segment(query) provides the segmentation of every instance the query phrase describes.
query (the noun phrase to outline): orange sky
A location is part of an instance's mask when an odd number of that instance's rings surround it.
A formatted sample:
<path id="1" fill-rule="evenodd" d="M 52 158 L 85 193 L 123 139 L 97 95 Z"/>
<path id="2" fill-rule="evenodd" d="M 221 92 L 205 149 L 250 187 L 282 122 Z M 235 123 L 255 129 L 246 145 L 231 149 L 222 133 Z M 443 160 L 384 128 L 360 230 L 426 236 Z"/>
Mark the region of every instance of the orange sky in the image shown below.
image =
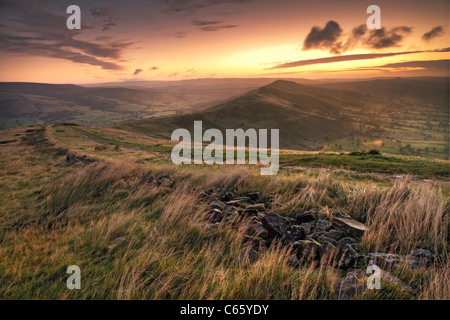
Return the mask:
<path id="1" fill-rule="evenodd" d="M 430 75 L 448 75 L 449 52 L 441 49 L 449 47 L 449 4 L 447 0 L 421 1 L 353 1 L 245 0 L 200 0 L 58 1 L 11 1 L 1 0 L 0 5 L 0 81 L 19 81 L 61 83 L 86 83 L 131 80 L 171 80 L 210 77 L 289 77 L 312 78 Z M 353 29 L 365 24 L 368 17 L 365 10 L 371 3 L 381 7 L 381 23 L 384 33 L 376 36 L 367 29 L 364 37 L 357 41 L 353 37 Z M 378 58 L 353 60 L 329 63 L 318 63 L 286 68 L 273 68 L 284 63 L 313 59 L 360 54 L 399 53 L 405 53 Z M 82 15 L 82 30 L 66 30 L 66 7 L 71 4 L 80 5 Z M 330 20 L 338 25 L 333 43 L 319 40 L 331 35 L 326 27 Z M 315 25 L 319 33 L 312 48 L 305 49 L 305 40 Z M 338 53 L 329 50 L 339 44 L 345 47 Z M 430 52 L 437 49 L 442 52 Z"/>

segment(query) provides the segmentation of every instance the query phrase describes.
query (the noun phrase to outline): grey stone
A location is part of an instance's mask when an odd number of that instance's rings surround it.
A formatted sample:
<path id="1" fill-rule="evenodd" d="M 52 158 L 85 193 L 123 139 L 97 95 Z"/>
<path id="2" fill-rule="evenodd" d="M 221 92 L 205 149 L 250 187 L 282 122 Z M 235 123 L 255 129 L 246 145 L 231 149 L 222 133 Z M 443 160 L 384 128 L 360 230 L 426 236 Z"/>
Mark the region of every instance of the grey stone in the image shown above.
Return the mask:
<path id="1" fill-rule="evenodd" d="M 282 243 L 286 245 L 291 244 L 293 244 L 296 240 L 295 234 L 290 231 L 287 231 L 282 237 L 281 239 Z"/>
<path id="2" fill-rule="evenodd" d="M 215 200 L 211 202 L 208 207 L 208 210 L 217 209 L 219 209 L 221 211 L 225 208 L 226 204 L 221 201 L 217 200 Z"/>
<path id="3" fill-rule="evenodd" d="M 350 300 L 355 298 L 363 294 L 367 288 L 366 285 L 354 277 L 346 277 L 346 278 L 338 280 L 335 291 L 335 298 L 341 300 Z"/>
<path id="4" fill-rule="evenodd" d="M 359 237 L 362 237 L 365 231 L 369 230 L 368 229 L 365 225 L 353 219 L 343 218 L 334 218 L 333 221 L 333 226 L 347 234 Z"/>
<path id="5" fill-rule="evenodd" d="M 327 243 L 329 243 L 333 245 L 333 246 L 337 246 L 337 241 L 333 239 L 327 237 L 323 234 L 317 238 L 317 241 L 321 243 L 321 244 L 329 242 Z"/>
<path id="6" fill-rule="evenodd" d="M 256 211 L 256 213 L 260 211 L 265 211 L 265 205 L 261 203 L 262 204 L 255 204 L 246 206 L 245 209 L 247 211 Z"/>
<path id="7" fill-rule="evenodd" d="M 316 217 L 316 213 L 317 211 L 316 209 L 312 209 L 305 212 L 297 213 L 295 216 L 296 219 L 299 224 L 308 222 L 315 221 Z"/>
<path id="8" fill-rule="evenodd" d="M 158 178 L 157 182 L 158 186 L 166 188 L 170 188 L 173 187 L 174 183 L 169 177 L 165 176 Z"/>
<path id="9" fill-rule="evenodd" d="M 255 192 L 247 194 L 247 197 L 251 199 L 253 201 L 258 201 L 260 198 L 260 192 Z"/>
<path id="10" fill-rule="evenodd" d="M 339 268 L 343 269 L 347 269 L 354 266 L 356 261 L 358 257 L 358 254 L 350 244 L 348 244 L 341 250 L 339 258 L 338 263 Z"/>
<path id="11" fill-rule="evenodd" d="M 329 242 L 323 242 L 321 245 L 320 251 L 321 257 L 321 261 L 325 264 L 329 264 L 329 263 L 337 258 L 339 254 L 339 250 L 336 246 Z"/>
<path id="12" fill-rule="evenodd" d="M 219 209 L 213 209 L 208 212 L 206 219 L 212 223 L 214 223 L 222 221 L 223 218 L 222 213 Z"/>
<path id="13" fill-rule="evenodd" d="M 265 229 L 261 223 L 255 220 L 248 222 L 245 229 L 245 235 L 253 237 L 259 237 L 263 239 L 267 239 L 269 234 L 267 230 Z"/>
<path id="14" fill-rule="evenodd" d="M 299 225 L 301 226 L 299 227 L 302 227 L 305 233 L 305 235 L 306 235 L 310 234 L 312 229 L 312 225 L 309 223 L 303 223 Z"/>
<path id="15" fill-rule="evenodd" d="M 305 259 L 318 259 L 320 256 L 320 249 L 321 245 L 317 242 L 313 240 L 299 240 L 294 243 L 294 249 L 297 253 L 299 257 L 301 257 Z"/>
<path id="16" fill-rule="evenodd" d="M 262 222 L 264 226 L 269 232 L 269 237 L 278 236 L 282 236 L 288 230 L 289 226 L 289 224 L 286 219 L 274 213 L 268 213 L 262 218 Z"/>
<path id="17" fill-rule="evenodd" d="M 339 218 L 343 218 L 352 219 L 352 217 L 346 213 L 345 212 L 337 211 L 334 215 L 334 217 Z"/>
<path id="18" fill-rule="evenodd" d="M 350 245 L 354 250 L 358 252 L 359 251 L 359 247 L 358 243 L 354 238 L 348 237 L 344 237 L 337 242 L 337 247 L 341 250 L 343 250 L 346 245 Z"/>
<path id="19" fill-rule="evenodd" d="M 343 232 L 336 230 L 330 230 L 324 233 L 324 235 L 325 237 L 333 239 L 337 241 L 338 241 L 346 236 L 345 235 Z"/>
<path id="20" fill-rule="evenodd" d="M 323 231 L 326 231 L 330 229 L 331 228 L 331 224 L 330 221 L 322 219 L 318 219 L 320 220 L 317 220 L 315 225 L 316 229 Z"/>
<path id="21" fill-rule="evenodd" d="M 145 183 L 150 183 L 154 181 L 155 179 L 153 175 L 152 171 L 148 171 L 147 173 L 142 176 L 142 181 Z"/>

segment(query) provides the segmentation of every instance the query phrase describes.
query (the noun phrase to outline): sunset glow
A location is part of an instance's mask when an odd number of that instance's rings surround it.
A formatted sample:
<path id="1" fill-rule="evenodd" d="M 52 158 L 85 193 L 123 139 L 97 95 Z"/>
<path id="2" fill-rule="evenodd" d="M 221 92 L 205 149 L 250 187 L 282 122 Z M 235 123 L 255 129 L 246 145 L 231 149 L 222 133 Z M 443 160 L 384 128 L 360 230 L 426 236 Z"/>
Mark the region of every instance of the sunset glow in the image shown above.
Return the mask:
<path id="1" fill-rule="evenodd" d="M 375 45 L 368 35 L 365 40 L 354 40 L 352 34 L 354 29 L 366 23 L 368 1 L 276 1 L 264 0 L 230 1 L 155 1 L 81 1 L 33 1 L 2 1 L 0 5 L 0 81 L 18 81 L 64 83 L 88 83 L 133 80 L 171 80 L 196 78 L 251 77 L 304 77 L 311 78 L 336 77 L 363 77 L 409 75 L 447 76 L 449 55 L 448 10 L 448 1 L 378 1 L 381 11 L 383 38 Z M 342 30 L 335 44 L 345 47 L 338 53 L 330 53 L 331 49 L 319 44 L 311 49 L 305 50 L 303 43 L 314 26 L 324 29 L 328 21 L 335 21 Z M 280 68 L 280 64 L 328 57 L 379 53 L 404 53 L 385 57 L 325 63 L 318 63 L 296 67 Z M 81 9 L 82 30 L 68 30 L 65 23 L 68 15 L 65 11 L 69 4 L 77 4 Z M 409 64 L 415 61 L 436 61 L 425 65 Z"/>

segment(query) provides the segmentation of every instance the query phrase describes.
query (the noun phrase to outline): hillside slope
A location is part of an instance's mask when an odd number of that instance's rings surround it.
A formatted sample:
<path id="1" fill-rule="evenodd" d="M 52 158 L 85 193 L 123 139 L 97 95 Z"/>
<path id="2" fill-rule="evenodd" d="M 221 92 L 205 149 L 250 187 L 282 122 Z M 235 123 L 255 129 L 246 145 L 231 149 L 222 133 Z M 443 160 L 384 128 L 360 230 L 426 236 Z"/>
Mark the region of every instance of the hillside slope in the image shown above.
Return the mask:
<path id="1" fill-rule="evenodd" d="M 260 129 L 280 129 L 280 146 L 284 148 L 307 149 L 321 149 L 321 142 L 340 137 L 345 137 L 352 132 L 351 124 L 336 118 L 340 111 L 344 100 L 350 101 L 350 94 L 347 98 L 344 93 L 330 89 L 314 88 L 288 81 L 278 80 L 268 85 L 232 100 L 215 106 L 204 111 L 185 115 L 119 124 L 115 127 L 163 138 L 170 138 L 171 132 L 178 128 L 186 128 L 192 130 L 195 119 L 203 122 L 203 129 L 216 128 L 224 132 L 225 129 L 249 128 Z M 362 99 L 361 96 L 354 99 Z"/>
<path id="2" fill-rule="evenodd" d="M 305 85 L 289 81 L 279 80 L 239 97 L 197 113 L 150 120 L 136 121 L 118 124 L 118 128 L 167 139 L 176 128 L 193 129 L 193 121 L 202 120 L 204 128 L 217 128 L 223 131 L 228 128 L 255 128 L 280 129 L 280 144 L 282 148 L 305 150 L 319 150 L 323 148 L 334 151 L 357 151 L 375 148 L 387 153 L 432 157 L 444 159 L 448 158 L 448 86 L 448 80 L 439 78 L 421 79 L 402 79 L 398 78 L 317 85 Z"/>
<path id="3" fill-rule="evenodd" d="M 219 85 L 209 86 L 205 85 L 191 88 L 173 83 L 166 84 L 167 87 L 148 88 L 142 87 L 120 87 L 120 83 L 113 87 L 86 87 L 74 85 L 47 84 L 39 83 L 0 83 L 0 129 L 25 125 L 30 125 L 39 123 L 50 124 L 61 122 L 71 122 L 83 125 L 105 125 L 122 121 L 187 113 L 206 108 L 240 95 L 257 87 L 256 85 L 236 83 L 230 82 L 221 87 Z"/>

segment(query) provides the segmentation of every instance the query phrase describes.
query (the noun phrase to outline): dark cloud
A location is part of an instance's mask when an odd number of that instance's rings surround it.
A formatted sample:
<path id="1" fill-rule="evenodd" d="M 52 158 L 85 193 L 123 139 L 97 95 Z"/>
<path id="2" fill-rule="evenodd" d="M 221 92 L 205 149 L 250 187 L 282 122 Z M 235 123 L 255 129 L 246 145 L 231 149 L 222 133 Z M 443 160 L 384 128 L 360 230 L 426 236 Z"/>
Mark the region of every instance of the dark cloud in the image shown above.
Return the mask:
<path id="1" fill-rule="evenodd" d="M 34 37 L 18 36 L 9 35 L 4 33 L 0 33 L 0 46 L 1 50 L 23 54 L 68 60 L 77 63 L 90 64 L 88 65 L 99 66 L 103 69 L 110 70 L 122 70 L 123 68 L 116 63 L 102 60 L 94 56 L 88 55 L 68 49 L 66 49 L 64 43 L 58 42 L 52 42 L 50 45 L 46 38 L 39 39 Z M 91 47 L 89 51 L 94 51 L 95 47 Z M 84 47 L 89 46 L 85 44 Z"/>
<path id="2" fill-rule="evenodd" d="M 412 28 L 407 26 L 399 26 L 388 29 L 384 27 L 380 29 L 368 29 L 366 25 L 361 25 L 353 29 L 345 42 L 342 38 L 343 30 L 337 22 L 330 20 L 323 29 L 315 25 L 305 39 L 303 45 L 302 50 L 307 50 L 316 49 L 327 50 L 333 54 L 340 54 L 349 50 L 356 48 L 382 49 L 396 47 L 401 43 L 405 36 L 411 33 Z"/>
<path id="3" fill-rule="evenodd" d="M 159 69 L 159 67 L 157 66 L 153 66 L 148 69 L 150 71 L 154 71 Z"/>
<path id="4" fill-rule="evenodd" d="M 102 31 L 105 31 L 117 25 L 115 21 L 116 20 L 111 9 L 108 7 L 96 7 L 92 5 L 90 5 L 90 7 L 89 11 L 92 16 L 102 21 Z"/>
<path id="5" fill-rule="evenodd" d="M 340 51 L 341 43 L 337 42 L 342 33 L 342 29 L 337 22 L 330 20 L 323 29 L 318 26 L 314 26 L 309 33 L 305 39 L 303 45 L 303 50 L 318 49 L 328 49 L 331 53 L 338 54 Z"/>
<path id="6" fill-rule="evenodd" d="M 415 61 L 403 62 L 395 63 L 391 63 L 380 66 L 382 68 L 421 68 L 431 70 L 449 70 L 449 62 L 450 60 L 446 59 L 442 59 L 444 60 L 435 60 Z"/>
<path id="7" fill-rule="evenodd" d="M 29 2 L 25 3 L 2 0 L 0 4 L 0 19 L 8 28 L 0 33 L 0 50 L 19 54 L 41 56 L 68 60 L 73 62 L 87 64 L 100 67 L 107 70 L 121 70 L 123 69 L 117 62 L 120 58 L 122 51 L 129 46 L 133 43 L 127 42 L 114 42 L 110 41 L 106 38 L 92 41 L 80 40 L 75 38 L 80 34 L 80 30 L 68 30 L 66 27 L 66 18 L 65 8 L 61 8 L 61 12 L 55 13 L 45 10 L 40 2 Z M 82 29 L 89 29 L 92 27 L 82 25 Z M 13 33 L 5 30 L 15 30 Z"/>
<path id="8" fill-rule="evenodd" d="M 373 49 L 380 50 L 378 49 L 390 48 L 399 46 L 402 41 L 404 37 L 410 34 L 413 28 L 406 26 L 399 26 L 388 29 L 384 27 L 380 29 L 368 29 L 367 26 L 364 24 L 353 29 L 350 35 L 342 47 L 343 51 L 345 51 L 360 47 L 364 48 Z"/>
<path id="9" fill-rule="evenodd" d="M 222 29 L 224 29 L 235 28 L 239 26 L 237 25 L 219 25 L 217 26 L 207 26 L 200 28 L 200 30 L 205 31 L 218 31 Z"/>
<path id="10" fill-rule="evenodd" d="M 446 47 L 446 48 L 431 50 L 431 52 L 448 52 L 450 51 L 450 47 Z"/>
<path id="11" fill-rule="evenodd" d="M 167 8 L 163 11 L 167 14 L 173 14 L 192 15 L 204 8 L 225 4 L 234 4 L 239 5 L 249 3 L 257 0 L 160 0 Z"/>
<path id="12" fill-rule="evenodd" d="M 133 74 L 133 75 L 137 75 L 143 72 L 143 71 L 144 70 L 139 68 L 135 70 Z"/>
<path id="13" fill-rule="evenodd" d="M 412 61 L 386 64 L 374 67 L 367 67 L 350 69 L 346 69 L 345 72 L 352 71 L 370 71 L 389 72 L 401 72 L 405 75 L 407 74 L 410 76 L 431 75 L 446 76 L 448 77 L 450 64 L 450 60 L 427 60 L 423 61 Z"/>
<path id="14" fill-rule="evenodd" d="M 222 21 L 203 21 L 195 19 L 192 21 L 192 25 L 197 26 L 203 26 L 214 25 L 222 23 Z"/>
<path id="15" fill-rule="evenodd" d="M 363 46 L 374 49 L 381 49 L 395 47 L 399 45 L 405 36 L 411 33 L 412 29 L 411 27 L 403 26 L 399 26 L 388 30 L 384 27 L 380 29 L 375 29 L 367 30 L 366 37 L 362 36 L 356 38 L 356 41 L 360 41 Z"/>
<path id="16" fill-rule="evenodd" d="M 441 26 L 437 26 L 433 28 L 432 27 L 431 31 L 424 33 L 422 37 L 423 40 L 428 41 L 436 37 L 442 36 L 444 34 L 443 27 Z"/>
<path id="17" fill-rule="evenodd" d="M 200 27 L 200 30 L 205 31 L 218 31 L 222 29 L 226 29 L 238 27 L 238 25 L 226 24 L 221 24 L 224 22 L 219 20 L 211 21 L 204 21 L 195 19 L 192 21 L 192 25 Z"/>
<path id="18" fill-rule="evenodd" d="M 387 53 L 373 54 L 358 54 L 338 56 L 314 59 L 303 60 L 291 62 L 280 64 L 270 69 L 299 67 L 304 66 L 316 64 L 331 63 L 335 62 L 350 61 L 359 60 L 372 59 L 385 57 L 406 54 L 413 53 L 417 53 L 417 51 L 412 52 Z"/>
<path id="19" fill-rule="evenodd" d="M 359 54 L 336 56 L 323 58 L 303 60 L 296 61 L 279 64 L 274 67 L 270 68 L 271 69 L 289 68 L 306 66 L 309 65 L 329 63 L 346 61 L 350 61 L 381 58 L 393 56 L 410 54 L 428 52 L 449 52 L 450 48 L 444 48 L 440 49 L 421 51 L 413 51 L 397 52 L 385 53 L 363 54 Z"/>

